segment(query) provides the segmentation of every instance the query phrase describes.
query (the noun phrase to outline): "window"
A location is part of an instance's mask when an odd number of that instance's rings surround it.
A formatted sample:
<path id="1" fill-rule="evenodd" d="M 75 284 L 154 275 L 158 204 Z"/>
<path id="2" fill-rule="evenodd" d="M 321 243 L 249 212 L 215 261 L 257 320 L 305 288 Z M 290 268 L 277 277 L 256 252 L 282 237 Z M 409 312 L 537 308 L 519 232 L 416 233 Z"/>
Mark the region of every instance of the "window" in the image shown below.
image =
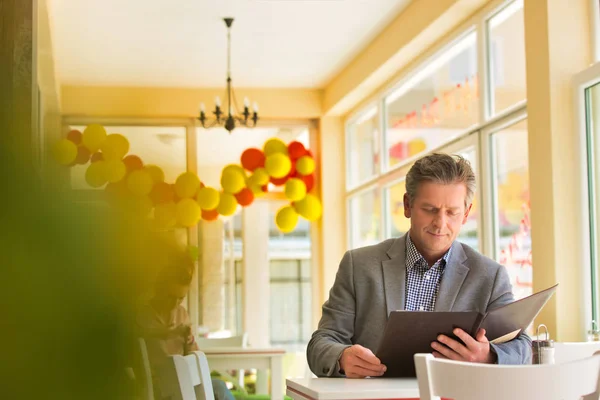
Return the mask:
<path id="1" fill-rule="evenodd" d="M 379 242 L 381 238 L 380 233 L 380 193 L 378 188 L 374 188 L 368 190 L 353 197 L 349 200 L 350 226 L 350 244 L 351 248 L 361 247 Z"/>
<path id="2" fill-rule="evenodd" d="M 357 119 L 349 124 L 348 123 L 346 139 L 348 144 L 347 170 L 349 187 L 356 186 L 365 181 L 375 176 L 379 171 L 379 161 L 378 126 L 377 109 L 374 107 L 365 112 Z"/>
<path id="3" fill-rule="evenodd" d="M 391 92 L 385 100 L 385 113 L 386 127 L 385 134 L 387 165 L 389 169 L 413 157 L 453 140 L 471 126 L 477 123 L 479 105 L 477 84 L 477 63 L 476 36 L 474 32 L 468 34 L 421 68 L 409 79 Z"/>
<path id="4" fill-rule="evenodd" d="M 386 238 L 398 237 L 408 232 L 410 228 L 410 219 L 406 218 L 404 214 L 404 206 L 403 199 L 406 192 L 405 181 L 403 177 L 403 179 L 392 184 L 385 189 L 386 201 L 386 222 L 387 220 Z"/>
<path id="5" fill-rule="evenodd" d="M 526 78 L 523 1 L 519 0 L 509 4 L 495 15 L 488 22 L 488 32 L 490 43 L 490 64 L 491 106 L 492 114 L 496 114 L 526 98 Z"/>
<path id="6" fill-rule="evenodd" d="M 243 333 L 242 324 L 242 294 L 243 272 L 242 260 L 243 252 L 242 229 L 242 220 L 241 213 L 237 212 L 232 218 L 224 220 L 223 262 L 224 268 L 224 295 L 225 299 L 224 303 L 223 316 L 225 330 L 231 331 L 232 335 L 237 335 Z M 234 282 L 233 286 L 229 282 Z"/>
<path id="7" fill-rule="evenodd" d="M 494 197 L 495 209 L 495 229 L 496 233 L 495 254 L 497 261 L 507 268 L 513 287 L 513 292 L 516 298 L 521 298 L 532 294 L 532 267 L 529 184 L 527 120 L 525 120 L 493 134 L 491 138 L 494 163 L 493 170 L 493 176 L 495 191 Z"/>

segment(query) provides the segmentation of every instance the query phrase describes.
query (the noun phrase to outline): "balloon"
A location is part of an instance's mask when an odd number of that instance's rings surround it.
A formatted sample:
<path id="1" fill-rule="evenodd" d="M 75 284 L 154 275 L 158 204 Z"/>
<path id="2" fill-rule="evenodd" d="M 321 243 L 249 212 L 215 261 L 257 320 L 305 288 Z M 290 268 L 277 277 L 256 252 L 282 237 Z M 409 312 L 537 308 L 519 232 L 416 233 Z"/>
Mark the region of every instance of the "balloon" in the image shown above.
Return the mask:
<path id="1" fill-rule="evenodd" d="M 301 176 L 298 178 L 302 179 L 306 186 L 306 191 L 309 192 L 314 188 L 314 174 L 309 174 L 311 175 Z"/>
<path id="2" fill-rule="evenodd" d="M 296 163 L 296 170 L 302 175 L 309 175 L 313 173 L 315 169 L 315 163 L 313 158 L 308 156 L 304 156 L 300 158 L 299 158 Z"/>
<path id="3" fill-rule="evenodd" d="M 125 177 L 126 172 L 126 168 L 124 163 L 120 160 L 104 160 L 103 163 L 105 167 L 105 176 L 108 182 L 117 182 L 121 180 Z"/>
<path id="4" fill-rule="evenodd" d="M 221 177 L 221 185 L 226 192 L 234 194 L 238 193 L 245 187 L 246 183 L 245 179 L 245 175 L 241 173 L 237 170 L 232 168 L 227 168 L 223 170 Z"/>
<path id="5" fill-rule="evenodd" d="M 288 154 L 288 150 L 287 146 L 281 139 L 277 138 L 271 138 L 265 143 L 263 148 L 265 156 L 268 157 L 274 154 L 279 153 L 286 155 Z"/>
<path id="6" fill-rule="evenodd" d="M 202 210 L 201 216 L 202 214 L 202 219 L 208 221 L 212 221 L 217 219 L 219 215 L 218 211 L 216 209 L 212 210 Z"/>
<path id="7" fill-rule="evenodd" d="M 99 161 L 103 161 L 104 159 L 104 157 L 102 153 L 100 152 L 96 152 L 91 155 L 91 162 L 93 163 Z"/>
<path id="8" fill-rule="evenodd" d="M 175 192 L 181 199 L 187 198 L 191 198 L 195 196 L 197 192 L 200 187 L 200 181 L 198 177 L 194 173 L 190 172 L 185 172 L 180 175 L 177 179 L 175 185 Z"/>
<path id="9" fill-rule="evenodd" d="M 116 159 L 120 160 L 126 155 L 129 150 L 129 141 L 123 135 L 119 134 L 109 134 L 106 138 L 100 147 L 104 155 L 105 159 L 109 160 L 112 159 Z"/>
<path id="10" fill-rule="evenodd" d="M 75 161 L 77 156 L 78 152 L 77 146 L 72 142 L 66 139 L 62 139 L 55 143 L 52 150 L 54 158 L 59 164 L 64 165 L 68 165 Z"/>
<path id="11" fill-rule="evenodd" d="M 103 186 L 107 181 L 105 173 L 105 161 L 97 161 L 99 162 L 91 163 L 87 168 L 85 174 L 85 179 L 89 186 L 96 188 Z"/>
<path id="12" fill-rule="evenodd" d="M 201 215 L 201 211 L 200 207 L 196 201 L 192 199 L 188 198 L 184 198 L 177 203 L 176 210 L 176 215 L 178 223 L 186 227 L 191 227 L 198 223 Z"/>
<path id="13" fill-rule="evenodd" d="M 315 196 L 311 194 L 307 194 L 305 198 L 293 204 L 297 212 L 303 217 L 310 221 L 314 221 L 321 217 L 322 211 L 322 207 L 319 199 Z"/>
<path id="14" fill-rule="evenodd" d="M 175 198 L 174 190 L 173 186 L 164 182 L 155 183 L 149 195 L 150 199 L 152 200 L 154 204 L 163 204 L 167 203 L 174 202 Z"/>
<path id="15" fill-rule="evenodd" d="M 85 129 L 82 136 L 82 140 L 83 144 L 87 147 L 90 152 L 96 152 L 101 146 L 107 137 L 106 131 L 102 125 L 96 124 L 89 124 Z"/>
<path id="16" fill-rule="evenodd" d="M 292 201 L 298 201 L 302 199 L 306 196 L 307 190 L 306 185 L 303 180 L 296 178 L 291 178 L 286 182 L 285 187 L 285 194 L 288 199 Z"/>
<path id="17" fill-rule="evenodd" d="M 139 156 L 133 155 L 127 155 L 123 160 L 127 170 L 127 173 L 131 173 L 132 171 L 139 170 L 144 168 L 143 162 Z"/>
<path id="18" fill-rule="evenodd" d="M 148 217 L 152 209 L 153 205 L 151 201 L 148 196 L 137 196 L 129 195 L 124 198 L 122 204 L 123 210 L 130 213 L 140 217 Z"/>
<path id="19" fill-rule="evenodd" d="M 75 159 L 75 163 L 78 164 L 83 165 L 87 164 L 90 159 L 91 154 L 90 153 L 88 149 L 84 146 L 79 146 L 77 149 L 77 155 Z"/>
<path id="20" fill-rule="evenodd" d="M 250 178 L 253 179 L 253 183 L 255 183 L 259 185 L 264 185 L 268 183 L 270 179 L 270 177 L 268 173 L 265 168 L 259 168 L 255 170 L 254 171 Z"/>
<path id="21" fill-rule="evenodd" d="M 291 232 L 296 226 L 298 222 L 298 215 L 294 208 L 290 206 L 285 206 L 278 211 L 276 215 L 276 224 L 278 228 L 279 228 L 281 232 L 286 233 Z"/>
<path id="22" fill-rule="evenodd" d="M 82 140 L 82 133 L 78 130 L 71 130 L 67 135 L 66 139 L 72 142 L 76 145 L 78 146 L 81 144 Z"/>
<path id="23" fill-rule="evenodd" d="M 305 155 L 306 155 L 306 149 L 302 143 L 297 141 L 292 141 L 288 146 L 288 151 L 289 155 L 292 160 L 296 160 Z"/>
<path id="24" fill-rule="evenodd" d="M 263 196 L 266 192 L 263 188 L 263 186 L 255 184 L 251 184 L 253 185 L 249 185 L 248 187 L 252 192 L 255 198 Z"/>
<path id="25" fill-rule="evenodd" d="M 254 195 L 252 190 L 248 188 L 245 188 L 235 195 L 235 197 L 238 203 L 239 204 L 244 207 L 250 205 L 254 200 Z"/>
<path id="26" fill-rule="evenodd" d="M 175 203 L 169 202 L 169 203 L 157 205 L 154 211 L 154 218 L 156 226 L 161 229 L 169 229 L 175 227 L 177 220 L 177 207 Z"/>
<path id="27" fill-rule="evenodd" d="M 262 150 L 254 148 L 249 148 L 242 153 L 241 158 L 241 163 L 243 167 L 247 170 L 252 171 L 256 170 L 258 168 L 264 167 L 265 160 L 265 156 Z"/>
<path id="28" fill-rule="evenodd" d="M 214 210 L 219 204 L 220 197 L 219 193 L 216 189 L 209 187 L 202 187 L 198 192 L 196 199 L 202 210 Z"/>
<path id="29" fill-rule="evenodd" d="M 146 196 L 150 194 L 153 188 L 153 181 L 150 175 L 146 171 L 142 170 L 137 170 L 132 172 L 127 178 L 127 186 L 130 191 L 135 195 L 140 196 Z"/>
<path id="30" fill-rule="evenodd" d="M 219 205 L 217 206 L 217 210 L 219 214 L 225 216 L 229 216 L 234 214 L 237 208 L 237 202 L 235 196 L 229 193 L 223 192 L 220 195 Z"/>
<path id="31" fill-rule="evenodd" d="M 286 175 L 285 177 L 281 178 L 274 178 L 272 177 L 269 182 L 276 186 L 282 186 L 287 182 L 288 178 Z"/>
<path id="32" fill-rule="evenodd" d="M 265 168 L 270 176 L 274 178 L 282 178 L 288 175 L 291 169 L 291 162 L 290 158 L 286 155 L 281 153 L 275 153 L 275 154 L 268 156 L 265 163 Z"/>
<path id="33" fill-rule="evenodd" d="M 155 183 L 164 182 L 165 180 L 165 175 L 162 169 L 159 167 L 155 165 L 146 165 L 144 168 L 150 175 Z"/>

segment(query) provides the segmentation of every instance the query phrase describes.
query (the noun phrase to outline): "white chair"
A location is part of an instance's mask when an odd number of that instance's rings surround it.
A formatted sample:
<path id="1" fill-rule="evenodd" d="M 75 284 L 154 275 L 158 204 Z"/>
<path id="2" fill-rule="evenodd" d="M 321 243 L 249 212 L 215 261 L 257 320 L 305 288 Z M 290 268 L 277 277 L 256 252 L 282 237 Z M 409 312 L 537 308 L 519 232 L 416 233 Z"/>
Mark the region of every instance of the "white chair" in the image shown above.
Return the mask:
<path id="1" fill-rule="evenodd" d="M 138 354 L 137 372 L 135 375 L 137 387 L 140 393 L 141 400 L 154 400 L 154 391 L 152 377 L 146 344 L 144 338 L 137 338 Z"/>
<path id="2" fill-rule="evenodd" d="M 600 351 L 600 342 L 554 342 L 555 363 L 562 363 L 572 361 L 589 357 Z"/>
<path id="3" fill-rule="evenodd" d="M 248 334 L 244 333 L 243 335 L 233 336 L 225 338 L 215 338 L 199 337 L 196 342 L 200 350 L 222 347 L 237 347 L 246 348 L 248 344 Z M 244 388 L 244 377 L 245 371 L 242 369 L 237 371 L 237 380 L 236 384 L 241 388 Z M 233 381 L 235 380 L 225 371 L 220 371 L 220 373 L 225 375 L 226 379 Z"/>
<path id="4" fill-rule="evenodd" d="M 598 398 L 597 393 L 595 397 L 585 396 L 597 392 L 600 374 L 600 355 L 562 364 L 542 365 L 493 365 L 470 363 L 436 359 L 430 354 L 416 354 L 414 357 L 421 400 L 437 400 L 441 397 L 457 400 L 497 400 L 516 399 L 539 400 L 561 400 L 580 399 L 583 395 L 587 399 Z"/>
<path id="5" fill-rule="evenodd" d="M 176 355 L 170 357 L 162 372 L 161 382 L 162 392 L 164 396 L 169 397 L 173 400 L 214 400 L 214 395 L 207 361 L 204 353 L 198 352 L 186 356 Z"/>

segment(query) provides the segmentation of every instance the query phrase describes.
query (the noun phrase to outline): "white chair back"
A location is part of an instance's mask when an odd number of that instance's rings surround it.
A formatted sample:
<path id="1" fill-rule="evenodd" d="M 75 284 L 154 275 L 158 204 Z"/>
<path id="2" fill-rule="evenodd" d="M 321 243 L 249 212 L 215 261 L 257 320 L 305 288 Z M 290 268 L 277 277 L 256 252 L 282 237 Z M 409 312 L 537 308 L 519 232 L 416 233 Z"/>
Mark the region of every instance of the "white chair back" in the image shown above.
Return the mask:
<path id="1" fill-rule="evenodd" d="M 170 356 L 171 365 L 167 366 L 175 371 L 177 384 L 175 384 L 174 379 L 170 376 L 170 382 L 164 385 L 163 395 L 169 396 L 174 400 L 214 400 L 214 396 L 210 374 L 204 353 L 199 352 L 204 358 L 205 365 L 201 368 L 199 360 L 202 357 L 196 354 L 192 354 L 185 356 L 178 355 Z"/>
<path id="2" fill-rule="evenodd" d="M 146 344 L 144 338 L 138 338 L 137 340 L 139 359 L 138 373 L 136 375 L 136 379 L 137 387 L 140 392 L 141 400 L 154 400 L 154 391 L 149 359 Z"/>
<path id="3" fill-rule="evenodd" d="M 220 347 L 240 347 L 244 348 L 247 347 L 247 332 L 242 335 L 229 337 L 227 338 L 212 338 L 200 337 L 195 341 L 200 349 L 206 349 Z"/>
<path id="4" fill-rule="evenodd" d="M 516 399 L 539 400 L 565 400 L 578 399 L 597 391 L 600 372 L 600 355 L 567 363 L 548 365 L 488 365 L 435 359 L 431 354 L 418 354 L 414 356 L 421 400 L 438 400 L 442 397 L 457 400 L 497 400 Z"/>
<path id="5" fill-rule="evenodd" d="M 555 352 L 555 363 L 562 363 L 590 357 L 600 350 L 600 342 L 554 342 Z"/>

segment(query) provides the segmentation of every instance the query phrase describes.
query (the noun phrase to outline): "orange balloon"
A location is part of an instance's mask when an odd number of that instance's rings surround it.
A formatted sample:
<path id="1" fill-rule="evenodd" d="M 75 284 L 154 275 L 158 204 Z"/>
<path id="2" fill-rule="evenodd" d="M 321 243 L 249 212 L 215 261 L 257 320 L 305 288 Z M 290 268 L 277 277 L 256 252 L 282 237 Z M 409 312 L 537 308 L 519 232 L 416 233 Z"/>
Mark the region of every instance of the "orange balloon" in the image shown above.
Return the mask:
<path id="1" fill-rule="evenodd" d="M 98 151 L 99 152 L 94 152 L 91 156 L 91 162 L 93 163 L 99 161 L 103 161 L 104 159 L 104 157 L 102 153 Z"/>
<path id="2" fill-rule="evenodd" d="M 288 151 L 289 155 L 292 160 L 295 160 L 307 154 L 307 150 L 306 149 L 302 143 L 297 141 L 292 141 L 288 146 Z"/>
<path id="3" fill-rule="evenodd" d="M 81 144 L 82 140 L 82 135 L 81 131 L 77 130 L 71 130 L 67 135 L 67 140 L 68 140 L 79 146 Z"/>
<path id="4" fill-rule="evenodd" d="M 244 207 L 250 205 L 254 200 L 254 195 L 252 191 L 248 188 L 243 188 L 239 193 L 235 194 L 235 197 L 239 204 Z"/>
<path id="5" fill-rule="evenodd" d="M 154 185 L 148 197 L 152 200 L 153 204 L 164 204 L 174 202 L 175 198 L 175 194 L 173 188 L 173 186 L 164 182 L 159 182 Z"/>
<path id="6" fill-rule="evenodd" d="M 128 155 L 124 158 L 123 159 L 123 163 L 125 164 L 127 171 L 128 174 L 132 172 L 133 171 L 142 169 L 144 166 L 143 162 L 140 157 L 139 157 L 135 155 Z"/>
<path id="7" fill-rule="evenodd" d="M 307 193 L 308 192 L 310 192 L 314 187 L 314 174 L 309 174 L 311 175 L 303 176 L 299 176 L 299 178 L 303 180 L 306 186 Z"/>
<path id="8" fill-rule="evenodd" d="M 286 176 L 282 178 L 277 178 L 271 177 L 270 180 L 271 183 L 276 186 L 282 186 L 287 182 L 288 178 L 288 176 Z"/>
<path id="9" fill-rule="evenodd" d="M 77 164 L 84 165 L 90 160 L 90 155 L 91 157 L 90 151 L 84 146 L 79 146 L 77 149 L 77 154 L 76 158 L 74 162 Z"/>
<path id="10" fill-rule="evenodd" d="M 204 220 L 208 221 L 212 221 L 217 219 L 219 215 L 218 211 L 215 209 L 213 210 L 202 210 L 201 214 L 201 218 Z"/>
<path id="11" fill-rule="evenodd" d="M 265 163 L 265 157 L 264 152 L 256 148 L 249 148 L 242 153 L 241 158 L 241 164 L 246 170 L 253 171 L 258 168 L 264 167 Z"/>

